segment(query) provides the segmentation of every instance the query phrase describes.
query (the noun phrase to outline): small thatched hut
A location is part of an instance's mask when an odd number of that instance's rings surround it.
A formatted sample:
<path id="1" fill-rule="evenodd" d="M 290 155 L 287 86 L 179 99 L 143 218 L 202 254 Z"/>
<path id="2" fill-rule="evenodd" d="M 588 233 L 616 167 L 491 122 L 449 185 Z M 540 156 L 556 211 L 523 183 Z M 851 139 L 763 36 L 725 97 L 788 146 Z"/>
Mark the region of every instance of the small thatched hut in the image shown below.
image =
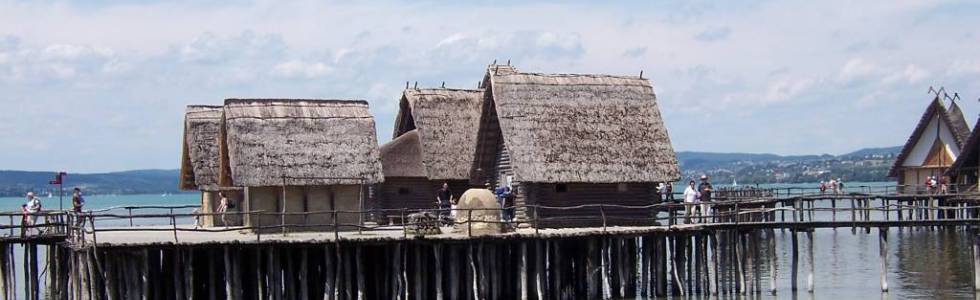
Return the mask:
<path id="1" fill-rule="evenodd" d="M 579 74 L 544 74 L 519 72 L 511 67 L 490 66 L 484 80 L 485 97 L 477 143 L 477 149 L 470 181 L 512 186 L 516 205 L 569 206 L 589 204 L 646 205 L 656 203 L 655 186 L 657 182 L 672 182 L 679 178 L 678 163 L 660 114 L 652 85 L 641 77 Z M 541 227 L 595 225 L 601 222 L 599 209 L 549 210 L 531 211 L 518 209 L 515 216 L 518 221 L 528 220 L 534 213 Z M 651 210 L 610 208 L 606 209 L 607 225 L 649 223 Z"/>
<path id="2" fill-rule="evenodd" d="M 961 110 L 954 102 L 948 110 L 939 98 L 935 97 L 929 104 L 909 138 L 899 154 L 889 172 L 889 176 L 897 179 L 900 193 L 915 193 L 924 191 L 924 183 L 927 177 L 933 176 L 942 177 L 958 157 L 970 134 L 969 127 L 966 123 Z"/>
<path id="3" fill-rule="evenodd" d="M 980 184 L 980 119 L 978 119 L 971 134 L 966 141 L 960 154 L 946 172 L 947 177 L 953 178 L 951 182 L 956 183 L 956 188 L 953 192 L 977 192 Z"/>
<path id="4" fill-rule="evenodd" d="M 239 190 L 232 188 L 223 190 L 218 184 L 220 136 L 220 132 L 223 120 L 223 110 L 221 106 L 191 105 L 186 107 L 184 122 L 184 130 L 182 152 L 181 174 L 179 185 L 182 190 L 199 190 L 201 194 L 201 213 L 213 213 L 217 209 L 220 199 L 217 194 L 222 190 L 230 201 L 238 200 L 241 195 Z M 207 226 L 224 225 L 219 218 L 204 215 L 201 219 L 201 226 Z M 240 219 L 234 216 L 226 217 L 231 225 L 240 225 Z"/>
<path id="5" fill-rule="evenodd" d="M 243 210 L 249 211 L 286 212 L 291 213 L 342 210 L 362 210 L 365 186 L 383 181 L 374 121 L 365 101 L 329 100 L 227 99 L 224 108 L 224 122 L 220 182 L 224 186 L 244 187 Z M 282 219 L 272 216 L 245 215 L 245 226 L 303 225 L 307 228 L 329 229 L 334 220 L 331 214 L 290 215 Z M 359 224 L 364 217 L 356 214 L 340 214 L 337 223 L 350 225 Z"/>
<path id="6" fill-rule="evenodd" d="M 389 209 L 396 208 L 425 209 L 436 207 L 436 193 L 443 183 L 447 183 L 454 197 L 458 198 L 469 186 L 469 169 L 473 162 L 483 94 L 482 90 L 470 90 L 439 88 L 430 89 L 409 88 L 404 91 L 400 100 L 400 109 L 396 118 L 393 140 L 380 147 L 385 179 L 385 183 L 379 186 L 377 197 L 380 207 Z"/>

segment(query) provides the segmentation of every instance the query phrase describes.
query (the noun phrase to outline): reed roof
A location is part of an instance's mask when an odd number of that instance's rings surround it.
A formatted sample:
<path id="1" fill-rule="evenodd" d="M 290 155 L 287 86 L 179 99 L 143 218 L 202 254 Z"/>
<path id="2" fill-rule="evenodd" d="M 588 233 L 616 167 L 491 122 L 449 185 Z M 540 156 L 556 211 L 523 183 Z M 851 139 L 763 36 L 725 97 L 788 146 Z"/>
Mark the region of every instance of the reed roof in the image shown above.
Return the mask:
<path id="1" fill-rule="evenodd" d="M 266 99 L 227 99 L 224 106 L 225 126 L 222 159 L 227 166 L 222 168 L 222 184 L 237 186 L 282 186 L 285 177 L 286 185 L 374 184 L 383 181 L 374 118 L 369 114 L 367 102 L 358 100 Z"/>
<path id="2" fill-rule="evenodd" d="M 976 171 L 978 166 L 980 166 L 980 161 L 977 160 L 980 155 L 980 129 L 980 118 L 978 118 L 973 130 L 964 143 L 963 147 L 959 155 L 947 171 L 946 174 L 951 176 L 966 170 Z"/>
<path id="3" fill-rule="evenodd" d="M 386 178 L 399 177 L 426 177 L 426 171 L 423 162 L 421 150 L 422 148 L 419 139 L 419 135 L 417 130 L 412 130 L 401 135 L 381 146 L 380 152 L 384 175 Z"/>
<path id="4" fill-rule="evenodd" d="M 933 116 L 938 115 L 940 122 L 945 123 L 947 127 L 951 129 L 957 148 L 961 149 L 969 135 L 964 136 L 959 131 L 963 129 L 956 129 L 954 123 L 954 118 L 950 116 L 949 112 L 937 96 L 931 102 L 920 118 L 915 128 L 896 158 L 888 173 L 888 177 L 898 177 L 903 163 L 908 157 L 928 126 Z M 960 112 L 958 118 L 963 120 L 962 112 Z M 958 106 L 955 110 L 959 111 Z"/>
<path id="5" fill-rule="evenodd" d="M 449 89 L 445 88 L 423 89 L 412 88 L 404 91 L 400 101 L 400 110 L 396 120 L 394 134 L 395 138 L 413 130 L 417 132 L 425 176 L 433 180 L 464 180 L 469 178 L 469 169 L 472 164 L 476 146 L 476 138 L 479 125 L 483 95 L 483 90 Z"/>
<path id="6" fill-rule="evenodd" d="M 968 139 L 971 134 L 971 131 L 967 122 L 960 107 L 959 107 L 954 100 L 950 105 L 946 112 L 950 119 L 951 126 L 952 130 L 956 136 L 959 141 L 964 142 Z"/>
<path id="7" fill-rule="evenodd" d="M 656 182 L 673 181 L 679 178 L 678 162 L 660 113 L 652 86 L 647 80 L 639 77 L 581 74 L 549 74 L 514 72 L 501 72 L 492 65 L 488 70 L 488 109 L 494 109 L 505 146 L 509 153 L 514 174 L 517 181 L 554 183 L 563 182 L 603 183 L 626 182 Z M 493 113 L 485 110 L 482 118 L 492 118 Z M 481 128 L 480 135 L 493 134 Z M 481 126 L 486 126 L 487 122 L 481 122 Z"/>
<path id="8" fill-rule="evenodd" d="M 198 189 L 209 191 L 218 190 L 220 131 L 223 119 L 223 111 L 221 106 L 190 105 L 185 109 L 184 126 L 184 133 L 182 141 L 182 158 L 180 184 L 180 188 L 186 190 Z"/>

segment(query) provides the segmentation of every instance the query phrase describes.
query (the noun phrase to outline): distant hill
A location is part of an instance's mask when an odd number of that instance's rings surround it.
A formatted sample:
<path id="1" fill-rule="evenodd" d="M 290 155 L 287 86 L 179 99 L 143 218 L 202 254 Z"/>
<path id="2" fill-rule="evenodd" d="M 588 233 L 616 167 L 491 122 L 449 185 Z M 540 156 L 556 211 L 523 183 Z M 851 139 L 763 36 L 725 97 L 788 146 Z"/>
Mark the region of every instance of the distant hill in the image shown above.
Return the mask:
<path id="1" fill-rule="evenodd" d="M 878 155 L 883 156 L 894 155 L 898 154 L 901 150 L 903 146 L 896 146 L 892 147 L 872 148 L 866 148 L 858 150 L 853 152 L 840 155 L 837 157 L 865 157 Z"/>
<path id="2" fill-rule="evenodd" d="M 677 156 L 682 173 L 682 178 L 694 178 L 701 175 L 709 175 L 718 182 L 730 182 L 736 179 L 742 183 L 807 183 L 834 178 L 843 178 L 849 181 L 889 181 L 887 171 L 901 147 L 867 148 L 836 156 L 830 154 L 785 156 L 773 154 L 731 153 L 689 152 L 678 152 Z"/>
<path id="3" fill-rule="evenodd" d="M 128 171 L 92 174 L 68 174 L 65 178 L 65 191 L 79 186 L 88 194 L 131 194 L 154 193 L 172 193 L 179 192 L 178 187 L 179 170 L 133 170 Z M 30 191 L 44 195 L 49 192 L 56 193 L 56 187 L 47 183 L 54 178 L 55 172 L 14 171 L 0 170 L 0 196 L 22 196 Z"/>
<path id="4" fill-rule="evenodd" d="M 711 175 L 719 182 L 730 182 L 732 178 L 737 178 L 739 182 L 750 183 L 793 182 L 812 182 L 828 176 L 844 177 L 850 180 L 871 181 L 889 180 L 885 176 L 888 168 L 901 147 L 885 147 L 883 148 L 867 148 L 836 156 L 826 154 L 786 156 L 771 154 L 698 152 L 690 151 L 677 152 L 677 156 L 684 178 L 705 174 Z M 69 174 L 65 181 L 65 190 L 77 187 L 83 188 L 87 194 L 109 194 L 178 193 L 179 170 L 173 170 L 139 170 L 91 174 Z M 15 196 L 19 197 L 30 191 L 43 195 L 49 192 L 56 193 L 56 187 L 48 184 L 56 172 L 10 171 L 0 170 L 0 196 L 5 197 Z"/>

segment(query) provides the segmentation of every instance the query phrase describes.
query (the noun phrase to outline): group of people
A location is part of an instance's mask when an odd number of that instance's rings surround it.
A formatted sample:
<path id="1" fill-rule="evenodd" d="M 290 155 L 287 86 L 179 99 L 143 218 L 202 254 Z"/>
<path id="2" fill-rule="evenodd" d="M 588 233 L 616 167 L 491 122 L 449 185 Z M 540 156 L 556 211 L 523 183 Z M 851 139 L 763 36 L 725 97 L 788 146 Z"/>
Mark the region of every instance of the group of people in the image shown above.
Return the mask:
<path id="1" fill-rule="evenodd" d="M 940 179 L 939 177 L 935 176 L 927 176 L 924 183 L 925 188 L 927 193 L 935 194 L 940 193 L 944 194 L 948 192 L 946 183 L 945 178 Z"/>
<path id="2" fill-rule="evenodd" d="M 514 195 L 510 186 L 502 185 L 495 188 L 488 182 L 486 188 L 492 191 L 501 209 L 500 216 L 501 221 L 512 221 L 514 217 Z M 458 201 L 450 189 L 448 183 L 443 183 L 441 187 L 436 193 L 436 204 L 439 211 L 440 218 L 447 220 L 455 219 Z M 447 223 L 451 223 L 451 221 L 444 221 Z"/>
<path id="3" fill-rule="evenodd" d="M 696 215 L 700 216 L 700 220 L 711 216 L 711 205 L 713 188 L 707 175 L 702 175 L 700 178 L 700 183 L 696 185 L 695 180 L 691 179 L 683 192 L 685 208 L 685 223 L 690 223 L 692 216 Z"/>
<path id="4" fill-rule="evenodd" d="M 34 229 L 43 211 L 43 205 L 40 198 L 32 192 L 28 192 L 26 195 L 26 201 L 21 207 L 22 218 L 21 223 L 22 228 L 21 233 L 23 237 L 36 231 Z M 82 226 L 84 223 L 84 218 L 77 216 L 82 213 L 82 211 L 85 201 L 80 188 L 76 187 L 72 193 L 72 212 L 76 214 L 76 226 Z M 38 233 L 44 233 L 40 230 L 37 230 Z"/>
<path id="5" fill-rule="evenodd" d="M 818 187 L 821 194 L 826 193 L 828 189 L 831 190 L 832 194 L 838 194 L 845 193 L 844 183 L 841 178 L 832 178 L 828 181 L 821 180 Z"/>

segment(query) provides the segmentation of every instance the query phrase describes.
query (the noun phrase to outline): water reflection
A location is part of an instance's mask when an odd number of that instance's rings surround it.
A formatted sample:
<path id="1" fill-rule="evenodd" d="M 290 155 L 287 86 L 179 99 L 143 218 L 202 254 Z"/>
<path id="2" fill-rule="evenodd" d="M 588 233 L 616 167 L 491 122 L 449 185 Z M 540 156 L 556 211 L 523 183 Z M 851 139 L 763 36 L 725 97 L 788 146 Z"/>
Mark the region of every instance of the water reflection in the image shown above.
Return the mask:
<path id="1" fill-rule="evenodd" d="M 804 255 L 806 244 L 805 234 L 800 235 L 801 252 L 798 291 L 791 291 L 790 275 L 791 267 L 791 236 L 789 231 L 775 231 L 777 263 L 777 296 L 768 294 L 769 267 L 766 258 L 760 262 L 762 293 L 743 296 L 728 292 L 717 297 L 709 297 L 693 295 L 682 299 L 915 299 L 974 299 L 972 267 L 972 238 L 970 233 L 961 229 L 929 229 L 891 228 L 888 237 L 889 268 L 887 278 L 890 292 L 880 293 L 880 266 L 877 229 L 872 229 L 869 235 L 863 228 L 853 232 L 848 228 L 835 229 L 819 229 L 814 232 L 814 276 L 815 292 L 810 294 L 806 290 L 806 272 L 808 262 Z M 720 279 L 730 283 L 736 276 L 722 273 Z M 767 247 L 760 247 L 763 255 L 767 255 Z"/>

